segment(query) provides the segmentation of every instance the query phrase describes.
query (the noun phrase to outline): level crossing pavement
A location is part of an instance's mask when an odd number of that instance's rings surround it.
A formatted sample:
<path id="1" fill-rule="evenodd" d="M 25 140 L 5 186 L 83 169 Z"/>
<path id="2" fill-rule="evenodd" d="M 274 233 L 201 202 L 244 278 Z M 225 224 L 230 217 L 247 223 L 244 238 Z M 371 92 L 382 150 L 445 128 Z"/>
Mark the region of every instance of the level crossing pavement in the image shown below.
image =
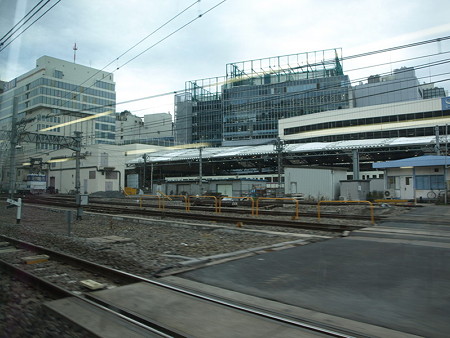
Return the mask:
<path id="1" fill-rule="evenodd" d="M 371 227 L 352 232 L 349 236 L 252 256 L 185 272 L 165 279 L 175 283 L 205 290 L 209 288 L 222 295 L 227 294 L 237 299 L 250 299 L 261 306 L 272 307 L 289 312 L 292 316 L 301 317 L 311 321 L 324 322 L 332 326 L 345 328 L 368 336 L 401 336 L 413 335 L 429 337 L 450 337 L 450 206 L 423 205 Z"/>

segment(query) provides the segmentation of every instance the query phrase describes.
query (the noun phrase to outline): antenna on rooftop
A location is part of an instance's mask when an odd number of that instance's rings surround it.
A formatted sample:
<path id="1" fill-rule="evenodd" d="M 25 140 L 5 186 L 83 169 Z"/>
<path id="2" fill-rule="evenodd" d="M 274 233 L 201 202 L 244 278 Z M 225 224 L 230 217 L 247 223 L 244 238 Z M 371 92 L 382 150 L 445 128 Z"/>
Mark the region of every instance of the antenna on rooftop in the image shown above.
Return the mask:
<path id="1" fill-rule="evenodd" d="M 74 63 L 76 63 L 76 52 L 78 49 L 75 41 L 73 48 L 74 52 Z"/>

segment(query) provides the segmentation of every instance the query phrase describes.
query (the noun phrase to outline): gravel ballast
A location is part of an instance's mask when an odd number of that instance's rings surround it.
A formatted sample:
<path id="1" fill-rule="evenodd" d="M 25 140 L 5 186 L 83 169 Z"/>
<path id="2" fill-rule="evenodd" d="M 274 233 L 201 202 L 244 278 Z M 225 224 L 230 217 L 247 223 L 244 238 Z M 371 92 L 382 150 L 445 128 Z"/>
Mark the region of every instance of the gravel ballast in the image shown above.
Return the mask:
<path id="1" fill-rule="evenodd" d="M 157 273 L 175 271 L 204 262 L 213 262 L 220 259 L 237 257 L 250 253 L 258 254 L 275 247 L 307 244 L 331 238 L 340 235 L 318 231 L 249 226 L 239 228 L 232 224 L 219 224 L 203 222 L 187 221 L 180 219 L 168 219 L 125 216 L 114 216 L 84 213 L 82 220 L 71 220 L 70 233 L 66 210 L 29 205 L 24 206 L 20 224 L 16 224 L 16 208 L 6 209 L 7 202 L 0 201 L 0 234 L 16 238 L 86 259 L 94 262 L 148 278 L 154 278 Z M 0 310 L 0 337 L 86 337 L 87 335 L 61 319 L 42 311 L 41 303 L 51 299 L 44 293 L 33 289 L 3 273 L 0 282 L 1 301 Z M 127 240 L 122 242 L 107 241 L 97 238 L 105 236 L 118 236 Z"/>

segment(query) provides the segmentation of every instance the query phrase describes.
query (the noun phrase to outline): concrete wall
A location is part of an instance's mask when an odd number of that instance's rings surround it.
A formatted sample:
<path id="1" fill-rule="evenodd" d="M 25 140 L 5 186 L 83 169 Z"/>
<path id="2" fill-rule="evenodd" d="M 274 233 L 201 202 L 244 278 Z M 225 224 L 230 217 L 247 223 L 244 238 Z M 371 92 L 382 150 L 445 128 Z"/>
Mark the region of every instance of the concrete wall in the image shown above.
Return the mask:
<path id="1" fill-rule="evenodd" d="M 173 137 L 173 130 L 172 115 L 169 113 L 157 113 L 155 114 L 150 114 L 144 115 L 144 121 L 145 137 L 150 139 L 153 138 Z"/>

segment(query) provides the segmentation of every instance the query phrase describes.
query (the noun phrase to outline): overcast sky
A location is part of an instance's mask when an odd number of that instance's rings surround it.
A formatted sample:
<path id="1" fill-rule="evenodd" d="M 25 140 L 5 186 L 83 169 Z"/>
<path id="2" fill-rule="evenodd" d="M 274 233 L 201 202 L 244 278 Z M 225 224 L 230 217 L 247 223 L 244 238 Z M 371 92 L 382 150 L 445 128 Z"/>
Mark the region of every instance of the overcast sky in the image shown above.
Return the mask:
<path id="1" fill-rule="evenodd" d="M 100 0 L 63 0 L 0 53 L 0 80 L 8 81 L 34 68 L 37 58 L 46 55 L 73 62 L 73 44 L 77 43 L 76 63 L 101 69 L 113 62 L 105 70 L 114 73 L 118 103 L 126 101 L 183 89 L 186 81 L 225 75 L 226 63 L 326 49 L 342 48 L 343 57 L 450 35 L 450 1 L 446 0 L 378 0 L 228 0 L 208 12 L 222 0 L 164 0 L 132 0 L 122 1 Z M 344 71 L 353 81 L 370 75 L 385 73 L 402 66 L 419 66 L 427 63 L 450 58 L 450 39 L 437 43 L 345 61 L 343 65 Z M 0 0 L 0 36 L 2 36 L 36 4 L 38 0 Z M 157 99 L 150 99 L 117 106 L 117 111 L 129 110 L 138 115 L 173 111 L 173 94 Z M 417 72 L 421 82 L 440 81 L 450 78 L 448 63 L 440 67 L 429 67 Z M 191 8 L 123 56 L 120 55 L 192 4 Z M 450 81 L 435 83 L 441 87 L 450 88 Z M 169 37 L 169 35 L 196 18 L 197 19 Z M 148 48 L 148 50 L 131 62 L 127 62 Z M 421 56 L 427 57 L 408 61 L 396 62 Z M 45 10 L 58 1 L 51 0 Z M 383 63 L 390 64 L 376 67 L 369 67 Z"/>

